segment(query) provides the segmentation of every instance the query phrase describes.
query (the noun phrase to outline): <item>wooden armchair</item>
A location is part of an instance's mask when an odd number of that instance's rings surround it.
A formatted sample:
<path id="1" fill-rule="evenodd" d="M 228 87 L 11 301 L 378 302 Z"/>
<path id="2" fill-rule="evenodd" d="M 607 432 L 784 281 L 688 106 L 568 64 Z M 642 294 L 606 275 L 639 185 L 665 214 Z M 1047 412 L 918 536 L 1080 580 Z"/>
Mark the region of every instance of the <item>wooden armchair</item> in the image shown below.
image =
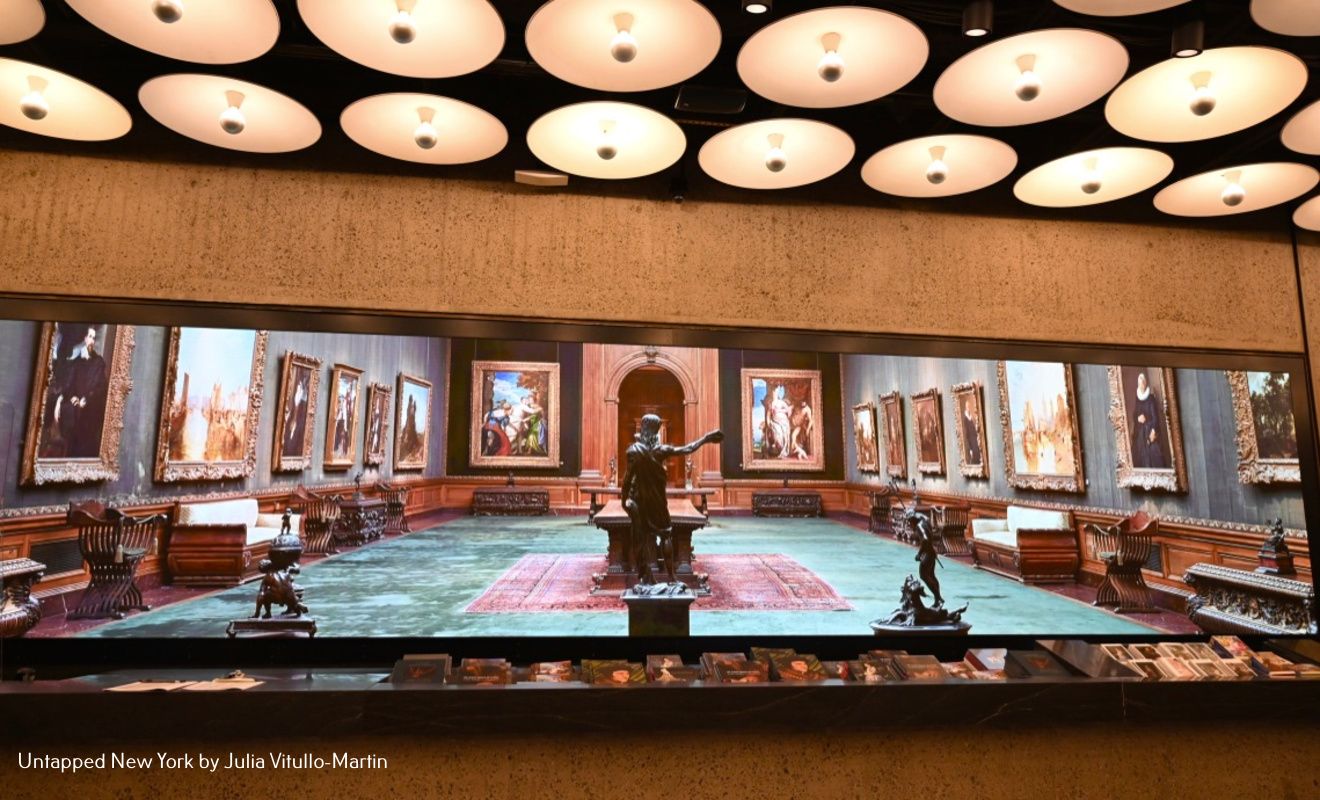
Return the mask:
<path id="1" fill-rule="evenodd" d="M 319 496 L 299 485 L 292 494 L 290 504 L 302 514 L 303 533 L 305 538 L 306 552 L 310 554 L 335 554 L 339 552 L 334 534 L 336 525 L 341 513 L 339 496 Z"/>
<path id="2" fill-rule="evenodd" d="M 123 618 L 128 610 L 149 610 L 135 581 L 136 573 L 140 563 L 160 535 L 167 518 L 160 514 L 136 518 L 124 514 L 97 501 L 71 504 L 67 517 L 68 524 L 79 528 L 79 546 L 82 557 L 88 566 L 91 577 L 77 608 L 68 615 L 68 619 L 91 618 Z"/>
<path id="3" fill-rule="evenodd" d="M 937 534 L 937 546 L 942 553 L 953 555 L 969 555 L 970 551 L 967 541 L 967 533 L 971 510 L 970 506 L 962 505 L 960 506 L 945 506 L 936 508 L 934 512 L 934 529 Z"/>
<path id="4" fill-rule="evenodd" d="M 1086 524 L 1086 530 L 1093 538 L 1096 558 L 1105 564 L 1106 571 L 1093 605 L 1102 606 L 1114 606 L 1117 613 L 1148 612 L 1157 611 L 1152 592 L 1145 582 L 1142 571 L 1152 552 L 1154 537 L 1158 532 L 1158 521 L 1142 510 L 1110 526 L 1102 527 L 1092 524 Z"/>
<path id="5" fill-rule="evenodd" d="M 406 486 L 396 486 L 379 480 L 375 487 L 379 497 L 386 502 L 386 523 L 383 533 L 396 535 L 411 533 L 405 511 L 407 500 L 410 489 Z"/>
<path id="6" fill-rule="evenodd" d="M 868 530 L 873 533 L 893 533 L 890 510 L 894 497 L 890 488 L 886 486 L 877 489 L 869 493 L 870 507 Z"/>

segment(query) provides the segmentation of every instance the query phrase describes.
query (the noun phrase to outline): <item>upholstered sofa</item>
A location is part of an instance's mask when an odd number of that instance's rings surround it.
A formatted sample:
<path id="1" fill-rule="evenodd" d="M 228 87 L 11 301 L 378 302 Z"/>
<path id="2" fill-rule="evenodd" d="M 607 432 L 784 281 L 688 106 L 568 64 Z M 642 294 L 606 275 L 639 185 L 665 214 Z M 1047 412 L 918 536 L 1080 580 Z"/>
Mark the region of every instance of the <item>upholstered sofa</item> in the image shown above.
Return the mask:
<path id="1" fill-rule="evenodd" d="M 1079 546 L 1071 512 L 1009 506 L 1006 519 L 973 519 L 971 523 L 973 559 L 977 567 L 1028 583 L 1074 582 L 1080 563 Z"/>
<path id="2" fill-rule="evenodd" d="M 282 513 L 261 513 L 256 498 L 241 498 L 216 502 L 176 503 L 172 515 L 166 554 L 166 577 L 175 584 L 207 586 L 232 586 L 257 576 L 260 561 L 268 555 L 270 543 L 281 531 Z M 291 521 L 293 530 L 301 535 L 301 519 L 295 514 Z"/>

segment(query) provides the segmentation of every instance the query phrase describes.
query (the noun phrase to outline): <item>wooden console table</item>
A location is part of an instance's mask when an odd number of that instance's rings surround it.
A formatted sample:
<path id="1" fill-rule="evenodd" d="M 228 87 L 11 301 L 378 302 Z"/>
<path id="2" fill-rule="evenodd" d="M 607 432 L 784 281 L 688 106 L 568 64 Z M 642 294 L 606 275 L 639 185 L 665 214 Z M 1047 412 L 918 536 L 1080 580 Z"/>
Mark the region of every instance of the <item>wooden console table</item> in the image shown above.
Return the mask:
<path id="1" fill-rule="evenodd" d="M 550 509 L 549 489 L 512 487 L 481 487 L 473 491 L 472 512 L 474 516 L 495 515 L 535 516 L 548 514 Z"/>
<path id="2" fill-rule="evenodd" d="M 704 516 L 709 517 L 708 499 L 716 493 L 716 489 L 708 488 L 698 488 L 666 487 L 666 494 L 667 498 L 676 498 L 693 497 L 698 498 L 695 506 L 696 510 Z M 605 507 L 606 503 L 600 501 L 598 497 L 621 497 L 621 488 L 617 486 L 605 486 L 601 487 L 584 487 L 579 490 L 589 496 L 588 522 L 593 521 L 596 515 Z"/>
<path id="3" fill-rule="evenodd" d="M 807 490 L 780 489 L 774 490 L 755 491 L 752 495 L 752 508 L 754 516 L 769 517 L 818 517 L 823 516 L 822 498 L 819 492 Z"/>
<path id="4" fill-rule="evenodd" d="M 350 545 L 361 545 L 382 537 L 387 521 L 387 503 L 377 498 L 355 497 L 340 502 L 340 513 L 335 535 L 337 541 Z"/>
<path id="5" fill-rule="evenodd" d="M 592 594 L 609 591 L 622 591 L 635 585 L 639 579 L 636 571 L 631 569 L 631 521 L 619 500 L 610 501 L 594 518 L 594 524 L 608 535 L 607 568 L 604 573 L 593 575 L 594 586 L 591 590 Z M 701 595 L 709 595 L 708 575 L 694 572 L 692 564 L 693 556 L 692 533 L 706 526 L 707 519 L 686 498 L 672 498 L 668 500 L 677 579 Z M 657 561 L 652 563 L 652 571 L 658 577 L 667 573 Z"/>
<path id="6" fill-rule="evenodd" d="M 1209 633 L 1283 635 L 1317 635 L 1316 599 L 1314 587 L 1310 583 L 1205 563 L 1195 563 L 1187 571 L 1182 579 L 1197 593 L 1186 602 L 1190 620 Z"/>

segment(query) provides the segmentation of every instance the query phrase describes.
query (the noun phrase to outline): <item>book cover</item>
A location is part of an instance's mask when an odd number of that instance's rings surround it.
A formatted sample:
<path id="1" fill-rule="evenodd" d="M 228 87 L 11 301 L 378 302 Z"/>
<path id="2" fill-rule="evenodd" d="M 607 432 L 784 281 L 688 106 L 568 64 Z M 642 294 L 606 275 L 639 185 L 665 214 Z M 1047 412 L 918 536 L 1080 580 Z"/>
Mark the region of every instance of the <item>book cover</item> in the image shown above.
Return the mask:
<path id="1" fill-rule="evenodd" d="M 674 666 L 661 666 L 649 681 L 659 684 L 689 684 L 700 679 L 701 673 L 699 667 L 682 665 Z"/>
<path id="2" fill-rule="evenodd" d="M 763 683 L 769 680 L 768 667 L 763 663 L 741 657 L 720 659 L 714 662 L 716 680 L 722 683 Z"/>
<path id="3" fill-rule="evenodd" d="M 703 678 L 711 680 L 718 680 L 715 667 L 717 662 L 723 660 L 727 661 L 740 660 L 746 660 L 746 657 L 741 652 L 735 653 L 704 652 L 701 657 L 701 663 Z"/>
<path id="4" fill-rule="evenodd" d="M 627 686 L 639 685 L 647 683 L 644 665 L 640 663 L 621 661 L 615 662 L 597 662 L 593 671 L 592 685 Z"/>
<path id="5" fill-rule="evenodd" d="M 390 684 L 401 685 L 409 684 L 422 685 L 443 683 L 450 673 L 450 656 L 445 654 L 435 654 L 433 655 L 407 655 L 395 662 L 390 678 Z"/>
<path id="6" fill-rule="evenodd" d="M 1136 657 L 1144 660 L 1155 661 L 1162 656 L 1157 646 L 1152 644 L 1133 644 L 1128 647 Z"/>
<path id="7" fill-rule="evenodd" d="M 1191 669 L 1189 665 L 1180 659 L 1173 657 L 1163 656 L 1155 661 L 1166 680 L 1188 681 L 1197 679 L 1197 674 Z"/>
<path id="8" fill-rule="evenodd" d="M 1231 658 L 1251 658 L 1253 652 L 1238 636 L 1226 635 L 1211 636 L 1210 645 L 1220 655 Z"/>
<path id="9" fill-rule="evenodd" d="M 946 676 L 945 671 L 936 657 L 927 655 L 899 655 L 894 658 L 894 667 L 903 680 L 909 681 L 932 682 L 943 681 Z"/>
<path id="10" fill-rule="evenodd" d="M 876 660 L 867 658 L 848 662 L 850 679 L 855 682 L 873 684 L 882 683 L 887 680 L 892 679 L 886 668 Z"/>
<path id="11" fill-rule="evenodd" d="M 498 664 L 468 664 L 466 658 L 459 669 L 450 676 L 450 682 L 460 685 L 506 685 L 512 683 L 512 669 L 508 663 Z"/>
<path id="12" fill-rule="evenodd" d="M 816 656 L 802 654 L 777 652 L 770 656 L 771 666 L 771 674 L 774 680 L 789 682 L 797 682 L 826 680 L 829 676 Z"/>
<path id="13" fill-rule="evenodd" d="M 628 662 L 623 659 L 583 659 L 581 663 L 581 678 L 584 683 L 593 684 L 598 684 L 602 682 L 609 682 L 607 677 L 602 679 L 601 675 L 607 675 L 615 671 L 628 669 Z"/>
<path id="14" fill-rule="evenodd" d="M 970 680 L 975 669 L 971 664 L 964 660 L 956 662 L 942 662 L 941 667 L 949 678 L 960 680 Z"/>
<path id="15" fill-rule="evenodd" d="M 846 681 L 850 678 L 849 666 L 847 661 L 821 661 L 822 664 L 828 677 L 834 679 Z"/>
<path id="16" fill-rule="evenodd" d="M 575 676 L 571 661 L 566 661 L 540 662 L 533 663 L 528 670 L 527 679 L 530 682 L 547 683 L 574 682 Z"/>
<path id="17" fill-rule="evenodd" d="M 1186 645 L 1179 643 L 1166 642 L 1156 645 L 1157 650 L 1162 657 L 1167 657 L 1176 658 L 1184 661 L 1188 661 L 1195 658 Z"/>
<path id="18" fill-rule="evenodd" d="M 1207 643 L 1199 642 L 1193 642 L 1186 645 L 1188 650 L 1192 653 L 1192 657 L 1196 660 L 1220 660 L 1219 654 L 1211 647 Z"/>
<path id="19" fill-rule="evenodd" d="M 908 655 L 907 650 L 895 650 L 877 649 L 868 651 L 864 656 L 875 658 L 882 658 L 891 659 L 897 656 L 904 655 Z"/>
<path id="20" fill-rule="evenodd" d="M 752 647 L 750 648 L 751 660 L 761 662 L 770 665 L 774 656 L 778 655 L 783 656 L 791 656 L 797 654 L 794 648 L 774 648 Z"/>
<path id="21" fill-rule="evenodd" d="M 1320 679 L 1320 666 L 1307 663 L 1298 663 L 1294 665 L 1294 671 L 1298 679 L 1309 680 L 1313 680 Z"/>
<path id="22" fill-rule="evenodd" d="M 965 652 L 965 661 L 975 669 L 982 670 L 1004 670 L 1004 660 L 1007 652 L 1007 648 L 974 648 Z"/>
<path id="23" fill-rule="evenodd" d="M 1136 670 L 1143 676 L 1143 680 L 1150 681 L 1158 681 L 1164 679 L 1164 674 L 1155 661 L 1144 659 L 1133 659 L 1128 662 L 1126 662 L 1128 666 Z"/>
<path id="24" fill-rule="evenodd" d="M 978 681 L 1004 681 L 1008 678 L 1003 670 L 972 670 L 969 677 L 973 680 Z"/>
<path id="25" fill-rule="evenodd" d="M 1297 677 L 1292 662 L 1274 653 L 1266 651 L 1253 652 L 1249 662 L 1250 666 L 1258 676 L 1268 678 L 1292 678 Z"/>
<path id="26" fill-rule="evenodd" d="M 1122 663 L 1130 662 L 1136 657 L 1127 647 L 1121 644 L 1104 644 L 1099 647 L 1111 658 Z"/>
<path id="27" fill-rule="evenodd" d="M 1070 678 L 1072 674 L 1047 652 L 1040 650 L 1008 650 L 1005 659 L 1005 673 L 1012 678 Z"/>
<path id="28" fill-rule="evenodd" d="M 680 656 L 673 654 L 665 654 L 661 655 L 647 655 L 645 665 L 646 674 L 649 680 L 654 681 L 659 673 L 661 669 L 670 669 L 684 666 Z"/>
<path id="29" fill-rule="evenodd" d="M 1237 658 L 1223 658 L 1220 663 L 1232 673 L 1234 680 L 1252 680 L 1257 677 L 1247 661 Z"/>
<path id="30" fill-rule="evenodd" d="M 1217 680 L 1221 677 L 1218 672 L 1214 667 L 1213 663 L 1203 659 L 1194 659 L 1185 663 L 1192 670 L 1198 680 Z"/>

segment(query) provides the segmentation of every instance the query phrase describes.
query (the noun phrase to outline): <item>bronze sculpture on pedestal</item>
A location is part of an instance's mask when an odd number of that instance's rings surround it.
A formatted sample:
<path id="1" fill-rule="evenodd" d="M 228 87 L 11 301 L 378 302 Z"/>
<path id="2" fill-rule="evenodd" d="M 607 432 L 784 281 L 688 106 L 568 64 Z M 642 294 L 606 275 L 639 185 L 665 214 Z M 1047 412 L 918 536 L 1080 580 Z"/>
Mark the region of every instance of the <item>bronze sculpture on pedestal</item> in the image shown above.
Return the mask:
<path id="1" fill-rule="evenodd" d="M 230 622 L 225 633 L 232 639 L 240 633 L 298 635 L 315 636 L 317 621 L 308 615 L 309 608 L 303 603 L 303 589 L 293 578 L 300 573 L 299 561 L 304 549 L 299 535 L 292 530 L 292 508 L 284 511 L 280 534 L 271 542 L 268 558 L 261 561 L 259 568 L 263 576 L 258 588 L 255 611 L 251 617 Z M 272 618 L 273 605 L 284 605 L 284 611 Z"/>

